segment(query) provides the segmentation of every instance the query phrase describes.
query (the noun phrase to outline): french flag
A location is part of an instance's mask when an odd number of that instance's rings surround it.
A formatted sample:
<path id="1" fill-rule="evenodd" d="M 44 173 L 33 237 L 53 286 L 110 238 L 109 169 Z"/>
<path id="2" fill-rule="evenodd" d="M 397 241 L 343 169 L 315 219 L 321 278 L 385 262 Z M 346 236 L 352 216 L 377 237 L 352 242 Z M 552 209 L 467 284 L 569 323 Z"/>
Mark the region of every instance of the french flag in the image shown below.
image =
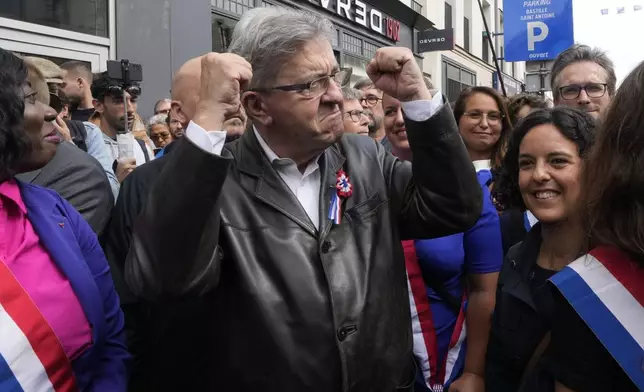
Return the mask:
<path id="1" fill-rule="evenodd" d="M 57 337 L 39 310 L 8 267 L 0 259 L 0 391 L 7 392 L 43 392 L 47 391 L 64 392 L 78 391 L 71 365 Z"/>
<path id="2" fill-rule="evenodd" d="M 644 373 L 643 369 L 644 347 L 644 269 L 630 261 L 625 254 L 613 247 L 599 247 L 570 264 L 551 278 L 551 280 L 626 373 L 640 390 L 644 390 Z"/>

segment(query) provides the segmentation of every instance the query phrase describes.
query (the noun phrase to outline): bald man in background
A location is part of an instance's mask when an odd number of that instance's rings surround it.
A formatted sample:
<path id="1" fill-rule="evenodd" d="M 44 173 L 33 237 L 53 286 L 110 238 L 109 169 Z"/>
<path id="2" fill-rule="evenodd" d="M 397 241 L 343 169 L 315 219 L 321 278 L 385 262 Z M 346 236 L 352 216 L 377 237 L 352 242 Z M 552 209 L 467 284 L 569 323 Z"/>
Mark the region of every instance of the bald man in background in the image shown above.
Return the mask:
<path id="1" fill-rule="evenodd" d="M 198 390 L 198 386 L 190 383 L 203 379 L 202 375 L 190 373 L 197 371 L 193 368 L 182 368 L 189 362 L 184 359 L 192 357 L 192 353 L 186 350 L 204 337 L 195 332 L 193 323 L 199 323 L 207 313 L 202 313 L 202 299 L 173 305 L 164 304 L 162 308 L 143 301 L 133 295 L 125 283 L 123 273 L 126 258 L 131 242 L 133 224 L 146 203 L 151 188 L 168 161 L 167 156 L 178 143 L 190 142 L 182 138 L 173 142 L 165 147 L 163 156 L 139 167 L 129 175 L 121 185 L 120 193 L 112 214 L 112 219 L 103 239 L 104 249 L 110 265 L 116 289 L 119 294 L 124 315 L 129 349 L 133 356 L 134 364 L 130 382 L 129 391 L 185 391 Z M 170 116 L 180 122 L 185 130 L 195 114 L 198 96 L 193 92 L 200 90 L 201 58 L 196 58 L 188 61 L 177 71 L 173 79 Z M 246 121 L 246 114 L 242 112 L 230 116 L 224 124 L 224 129 L 229 132 L 227 139 L 232 140 L 240 136 L 244 129 Z M 185 325 L 190 326 L 190 332 L 182 332 Z M 162 204 L 156 208 L 166 208 Z"/>

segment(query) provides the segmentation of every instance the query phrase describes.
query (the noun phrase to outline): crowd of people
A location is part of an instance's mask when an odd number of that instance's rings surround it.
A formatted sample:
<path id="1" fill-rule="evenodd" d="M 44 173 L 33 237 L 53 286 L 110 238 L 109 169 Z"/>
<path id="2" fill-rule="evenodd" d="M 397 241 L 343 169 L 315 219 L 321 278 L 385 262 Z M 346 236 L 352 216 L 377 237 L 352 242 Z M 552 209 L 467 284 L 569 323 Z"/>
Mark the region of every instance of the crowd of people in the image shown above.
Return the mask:
<path id="1" fill-rule="evenodd" d="M 552 102 L 540 95 L 523 93 L 507 98 L 488 86 L 466 88 L 452 104 L 423 75 L 409 48 L 380 47 L 366 69 L 369 77 L 350 85 L 351 69 L 340 69 L 330 45 L 332 24 L 319 14 L 278 8 L 258 8 L 247 12 L 236 26 L 228 53 L 211 53 L 189 60 L 173 75 L 171 97 L 160 99 L 146 122 L 137 114 L 140 85 L 124 85 L 106 73 L 94 74 L 80 61 L 61 64 L 0 50 L 0 391 L 137 391 L 504 392 L 636 391 L 644 389 L 644 196 L 644 63 L 637 66 L 618 88 L 612 61 L 601 50 L 578 44 L 559 54 L 551 71 Z"/>

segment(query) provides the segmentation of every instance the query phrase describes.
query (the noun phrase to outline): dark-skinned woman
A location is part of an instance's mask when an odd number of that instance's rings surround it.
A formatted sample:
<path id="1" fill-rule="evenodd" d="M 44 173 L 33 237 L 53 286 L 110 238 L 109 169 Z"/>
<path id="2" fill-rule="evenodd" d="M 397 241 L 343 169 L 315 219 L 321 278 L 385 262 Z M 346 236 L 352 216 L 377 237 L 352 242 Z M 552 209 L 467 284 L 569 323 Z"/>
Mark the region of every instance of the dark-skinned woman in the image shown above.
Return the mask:
<path id="1" fill-rule="evenodd" d="M 52 123 L 57 112 L 36 98 L 37 91 L 47 88 L 44 79 L 37 69 L 11 53 L 0 48 L 0 385 L 2 390 L 19 391 L 75 391 L 120 392 L 126 390 L 126 367 L 129 356 L 124 343 L 123 318 L 105 257 L 95 235 L 76 210 L 53 191 L 17 181 L 14 176 L 19 173 L 40 168 L 52 159 L 60 139 Z"/>

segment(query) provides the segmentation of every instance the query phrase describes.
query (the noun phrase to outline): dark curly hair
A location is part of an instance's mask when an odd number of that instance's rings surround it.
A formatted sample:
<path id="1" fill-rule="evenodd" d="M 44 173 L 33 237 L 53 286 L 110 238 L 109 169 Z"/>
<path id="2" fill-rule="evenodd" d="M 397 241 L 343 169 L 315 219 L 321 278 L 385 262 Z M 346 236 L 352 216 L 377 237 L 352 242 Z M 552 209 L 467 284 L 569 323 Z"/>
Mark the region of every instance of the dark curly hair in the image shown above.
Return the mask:
<path id="1" fill-rule="evenodd" d="M 580 158 L 585 158 L 594 142 L 596 122 L 591 116 L 578 110 L 561 107 L 550 109 L 541 109 L 531 113 L 520 122 L 511 134 L 506 153 L 501 165 L 495 173 L 495 182 L 492 190 L 492 194 L 498 209 L 502 211 L 514 208 L 525 210 L 525 205 L 518 185 L 519 169 L 519 151 L 521 142 L 529 131 L 540 125 L 552 124 L 560 131 L 562 135 L 577 145 Z"/>
<path id="2" fill-rule="evenodd" d="M 512 129 L 512 125 L 510 124 L 507 106 L 505 98 L 497 91 L 491 87 L 481 86 L 477 86 L 468 88 L 462 91 L 457 100 L 453 105 L 453 110 L 457 125 L 460 121 L 460 120 L 464 114 L 469 98 L 478 93 L 486 95 L 495 100 L 499 109 L 503 116 L 502 127 L 501 133 L 498 141 L 492 151 L 492 156 L 490 157 L 493 168 L 500 163 L 505 150 L 505 147 L 508 136 Z"/>
<path id="3" fill-rule="evenodd" d="M 30 151 L 31 143 L 23 128 L 25 103 L 22 87 L 27 81 L 28 70 L 24 61 L 12 53 L 0 48 L 0 181 L 13 176 L 20 163 Z"/>
<path id="4" fill-rule="evenodd" d="M 551 107 L 549 100 L 537 94 L 531 93 L 521 93 L 515 95 L 511 98 L 508 106 L 508 110 L 510 118 L 511 123 L 513 126 L 517 124 L 518 120 L 517 116 L 519 112 L 523 107 L 527 105 L 532 109 L 546 109 Z"/>
<path id="5" fill-rule="evenodd" d="M 641 129 L 644 125 L 644 63 L 640 63 L 624 80 L 611 103 L 597 135 L 597 142 L 590 153 L 585 171 L 582 192 L 585 196 L 584 220 L 590 235 L 591 245 L 611 245 L 620 249 L 644 267 L 644 133 Z"/>

